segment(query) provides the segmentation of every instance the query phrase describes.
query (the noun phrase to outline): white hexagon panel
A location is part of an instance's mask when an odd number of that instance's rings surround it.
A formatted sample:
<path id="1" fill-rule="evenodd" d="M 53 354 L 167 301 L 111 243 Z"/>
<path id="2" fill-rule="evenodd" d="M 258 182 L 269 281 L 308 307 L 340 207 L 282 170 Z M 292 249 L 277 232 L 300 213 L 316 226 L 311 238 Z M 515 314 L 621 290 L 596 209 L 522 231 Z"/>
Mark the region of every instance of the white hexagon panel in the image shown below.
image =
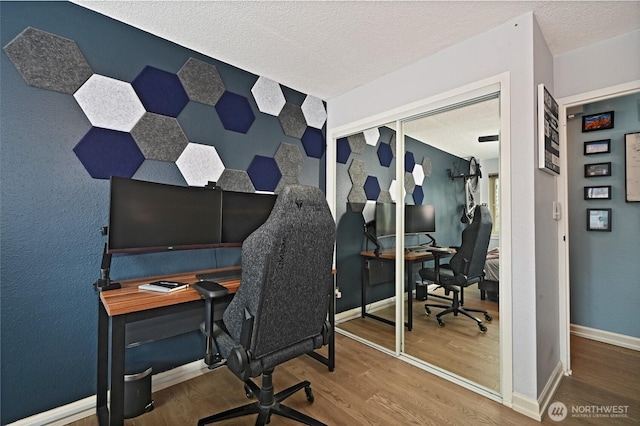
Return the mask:
<path id="1" fill-rule="evenodd" d="M 205 145 L 194 143 L 189 143 L 176 162 L 176 164 L 189 186 L 205 186 L 209 181 L 214 182 L 218 181 L 223 172 L 225 167 L 214 146 Z"/>
<path id="2" fill-rule="evenodd" d="M 254 85 L 251 90 L 259 110 L 264 113 L 275 116 L 279 115 L 286 103 L 286 100 L 282 91 L 280 84 L 263 76 L 260 76 Z"/>
<path id="3" fill-rule="evenodd" d="M 370 128 L 372 129 L 368 129 L 363 132 L 365 139 L 367 145 L 376 146 L 380 137 L 380 133 L 378 128 Z"/>
<path id="4" fill-rule="evenodd" d="M 389 193 L 393 202 L 397 202 L 398 200 L 398 185 L 396 179 L 393 179 L 390 185 L 389 189 Z M 403 188 L 402 200 L 404 200 L 406 195 L 406 190 Z"/>
<path id="5" fill-rule="evenodd" d="M 302 111 L 308 126 L 316 128 L 321 129 L 326 121 L 327 117 L 326 111 L 323 103 L 321 99 L 308 95 L 303 102 L 301 106 Z"/>
<path id="6" fill-rule="evenodd" d="M 125 82 L 100 75 L 94 74 L 74 93 L 74 97 L 93 126 L 118 131 L 129 132 L 146 112 L 142 103 L 130 83 Z"/>
<path id="7" fill-rule="evenodd" d="M 414 178 L 415 184 L 416 185 L 421 186 L 423 183 L 425 176 L 424 171 L 422 165 L 418 164 L 416 164 L 413 169 L 412 173 Z"/>

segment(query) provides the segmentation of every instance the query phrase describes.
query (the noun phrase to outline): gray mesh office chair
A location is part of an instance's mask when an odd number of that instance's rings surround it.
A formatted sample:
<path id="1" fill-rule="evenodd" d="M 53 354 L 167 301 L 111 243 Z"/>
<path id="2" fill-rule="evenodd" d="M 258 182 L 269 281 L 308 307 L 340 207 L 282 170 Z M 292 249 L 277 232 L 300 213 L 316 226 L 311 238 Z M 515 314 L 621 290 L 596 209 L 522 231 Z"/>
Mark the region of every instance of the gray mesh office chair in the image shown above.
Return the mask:
<path id="1" fill-rule="evenodd" d="M 327 344 L 331 329 L 327 319 L 328 305 L 332 290 L 332 263 L 335 238 L 335 224 L 321 189 L 299 185 L 292 185 L 285 188 L 279 196 L 267 221 L 244 241 L 242 251 L 242 276 L 239 288 L 223 315 L 223 324 L 209 322 L 206 326 L 214 352 L 219 351 L 219 357 L 209 356 L 207 362 L 214 364 L 225 364 L 245 385 L 247 396 L 257 395 L 259 401 L 199 420 L 200 425 L 250 414 L 258 414 L 256 425 L 264 425 L 273 413 L 311 425 L 322 425 L 322 423 L 304 414 L 280 404 L 283 399 L 304 388 L 308 402 L 314 402 L 309 381 L 302 382 L 274 395 L 271 375 L 276 366 Z M 226 293 L 218 287 L 210 284 L 197 284 L 193 287 L 198 289 L 208 302 L 207 318 L 213 318 L 210 299 Z M 250 378 L 262 375 L 262 388 L 258 387 Z"/>
<path id="2" fill-rule="evenodd" d="M 444 326 L 441 316 L 452 313 L 456 316 L 460 313 L 476 321 L 483 334 L 487 329 L 479 318 L 473 316 L 470 312 L 483 313 L 486 321 L 492 321 L 491 317 L 486 310 L 464 308 L 460 300 L 460 295 L 465 287 L 481 281 L 484 276 L 484 268 L 492 227 L 492 220 L 487 206 L 481 205 L 474 209 L 473 221 L 462 231 L 462 243 L 448 263 L 440 266 L 438 271 L 434 268 L 423 268 L 419 272 L 422 278 L 434 282 L 449 292 L 453 293 L 451 300 L 451 305 L 425 303 L 425 313 L 430 316 L 430 307 L 437 307 L 446 309 L 436 315 L 440 327 Z"/>

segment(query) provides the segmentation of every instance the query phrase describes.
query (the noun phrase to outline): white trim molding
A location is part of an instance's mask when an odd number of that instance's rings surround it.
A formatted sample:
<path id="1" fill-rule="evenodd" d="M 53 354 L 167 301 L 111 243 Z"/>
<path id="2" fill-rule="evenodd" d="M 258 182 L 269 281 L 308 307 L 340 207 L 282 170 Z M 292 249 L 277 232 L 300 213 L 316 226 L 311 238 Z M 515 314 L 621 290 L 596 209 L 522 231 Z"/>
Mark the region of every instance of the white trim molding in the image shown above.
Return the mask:
<path id="1" fill-rule="evenodd" d="M 515 392 L 512 395 L 512 406 L 513 410 L 533 419 L 537 421 L 541 421 L 548 406 L 554 396 L 564 374 L 563 366 L 561 362 L 558 362 L 548 381 L 537 400 Z"/>
<path id="2" fill-rule="evenodd" d="M 570 324 L 570 332 L 574 335 L 592 340 L 617 346 L 638 351 L 640 351 L 640 338 L 620 334 L 573 324 Z"/>

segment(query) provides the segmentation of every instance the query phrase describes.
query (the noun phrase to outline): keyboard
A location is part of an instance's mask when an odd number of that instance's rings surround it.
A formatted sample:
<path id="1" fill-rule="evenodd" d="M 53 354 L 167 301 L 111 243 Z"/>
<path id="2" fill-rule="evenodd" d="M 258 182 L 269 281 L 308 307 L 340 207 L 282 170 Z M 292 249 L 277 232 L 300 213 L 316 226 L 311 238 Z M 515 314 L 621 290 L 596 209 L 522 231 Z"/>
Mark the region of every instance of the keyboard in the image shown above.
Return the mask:
<path id="1" fill-rule="evenodd" d="M 215 271 L 196 274 L 196 279 L 203 281 L 214 281 L 219 282 L 236 280 L 240 280 L 241 276 L 241 269 L 234 269 L 230 270 L 221 270 Z"/>

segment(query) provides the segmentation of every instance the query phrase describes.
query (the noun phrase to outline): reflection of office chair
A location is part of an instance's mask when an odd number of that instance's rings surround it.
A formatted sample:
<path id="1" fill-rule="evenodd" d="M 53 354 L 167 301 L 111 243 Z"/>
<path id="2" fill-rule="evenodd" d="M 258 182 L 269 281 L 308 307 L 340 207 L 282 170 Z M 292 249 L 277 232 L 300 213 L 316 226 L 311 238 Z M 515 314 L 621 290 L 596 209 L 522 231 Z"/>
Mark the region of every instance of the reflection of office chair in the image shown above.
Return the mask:
<path id="1" fill-rule="evenodd" d="M 256 425 L 267 423 L 273 413 L 311 425 L 323 425 L 313 418 L 280 404 L 287 397 L 304 387 L 307 401 L 314 402 L 309 381 L 302 382 L 274 395 L 272 372 L 277 365 L 318 348 L 327 343 L 331 329 L 327 319 L 328 305 L 332 289 L 332 263 L 335 238 L 335 224 L 323 194 L 318 188 L 291 184 L 279 196 L 267 221 L 244 241 L 242 249 L 242 276 L 239 288 L 223 315 L 223 324 L 205 324 L 208 344 L 213 343 L 207 350 L 220 351 L 218 356 L 204 358 L 208 364 L 225 364 L 244 383 L 247 396 L 258 395 L 256 402 L 199 420 L 200 425 L 250 414 L 258 414 Z M 210 297 L 217 297 L 221 291 L 216 282 L 193 285 L 205 297 L 208 307 L 207 318 L 212 318 Z M 262 389 L 249 378 L 262 375 Z"/>
<path id="2" fill-rule="evenodd" d="M 486 310 L 463 308 L 460 302 L 460 294 L 464 288 L 482 280 L 484 276 L 484 267 L 491 234 L 492 222 L 489 210 L 484 204 L 475 208 L 473 220 L 462 232 L 462 243 L 448 264 L 442 265 L 438 268 L 425 268 L 419 271 L 422 278 L 434 282 L 453 294 L 451 305 L 437 304 L 425 304 L 425 310 L 428 316 L 430 312 L 429 307 L 438 307 L 446 309 L 436 315 L 438 323 L 441 327 L 445 324 L 440 318 L 444 315 L 452 313 L 456 316 L 460 313 L 476 321 L 481 331 L 486 332 L 487 328 L 483 325 L 481 320 L 470 314 L 470 312 L 478 312 L 483 313 L 486 321 L 491 321 L 491 317 Z"/>

